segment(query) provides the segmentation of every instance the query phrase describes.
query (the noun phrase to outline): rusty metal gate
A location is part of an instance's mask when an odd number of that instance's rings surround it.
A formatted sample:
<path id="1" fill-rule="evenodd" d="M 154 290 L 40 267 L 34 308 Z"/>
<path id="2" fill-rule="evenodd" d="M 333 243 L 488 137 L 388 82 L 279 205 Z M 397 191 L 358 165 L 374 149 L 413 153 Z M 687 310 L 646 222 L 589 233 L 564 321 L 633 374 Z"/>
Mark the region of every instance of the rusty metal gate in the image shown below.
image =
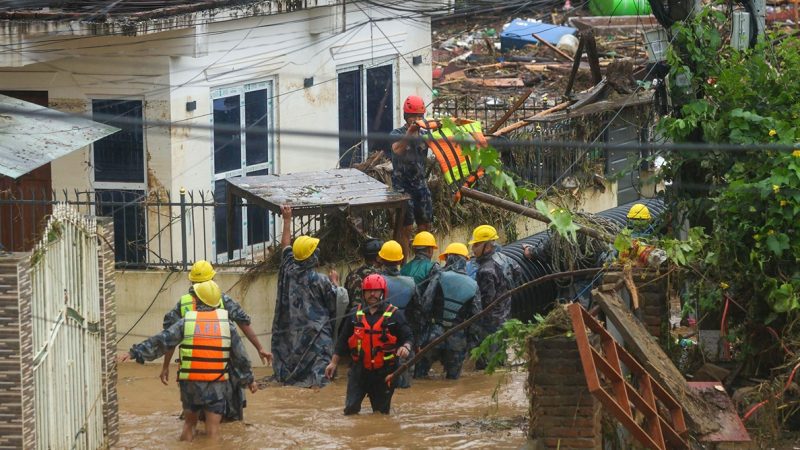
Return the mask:
<path id="1" fill-rule="evenodd" d="M 41 239 L 34 250 L 31 258 L 33 354 L 36 444 L 37 448 L 80 449 L 97 449 L 105 446 L 104 439 L 102 346 L 100 324 L 100 301 L 96 225 L 94 218 L 87 218 L 64 204 L 55 206 Z"/>

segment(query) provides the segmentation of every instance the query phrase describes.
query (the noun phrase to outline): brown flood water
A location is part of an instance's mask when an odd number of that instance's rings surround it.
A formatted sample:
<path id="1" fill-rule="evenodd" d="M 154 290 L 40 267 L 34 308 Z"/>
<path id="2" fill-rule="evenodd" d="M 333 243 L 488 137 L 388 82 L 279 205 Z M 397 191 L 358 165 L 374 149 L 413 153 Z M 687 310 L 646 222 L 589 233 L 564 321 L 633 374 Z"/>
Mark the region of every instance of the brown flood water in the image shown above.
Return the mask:
<path id="1" fill-rule="evenodd" d="M 527 400 L 524 391 L 525 373 L 508 373 L 489 376 L 466 369 L 461 379 L 452 382 L 442 379 L 414 380 L 411 389 L 397 389 L 393 398 L 391 415 L 372 414 L 368 399 L 364 400 L 361 415 L 346 417 L 342 414 L 346 384 L 346 367 L 339 367 L 339 378 L 332 384 L 320 390 L 270 386 L 254 394 L 247 393 L 248 406 L 245 410 L 245 422 L 222 424 L 222 439 L 214 444 L 204 436 L 202 423 L 198 428 L 200 433 L 192 444 L 178 442 L 182 422 L 178 418 L 180 407 L 178 388 L 171 379 L 170 386 L 163 386 L 157 378 L 161 366 L 126 363 L 119 366 L 120 439 L 116 449 L 152 449 L 157 448 L 196 449 L 333 448 L 521 448 L 525 443 Z M 272 372 L 267 368 L 256 368 L 257 380 Z"/>

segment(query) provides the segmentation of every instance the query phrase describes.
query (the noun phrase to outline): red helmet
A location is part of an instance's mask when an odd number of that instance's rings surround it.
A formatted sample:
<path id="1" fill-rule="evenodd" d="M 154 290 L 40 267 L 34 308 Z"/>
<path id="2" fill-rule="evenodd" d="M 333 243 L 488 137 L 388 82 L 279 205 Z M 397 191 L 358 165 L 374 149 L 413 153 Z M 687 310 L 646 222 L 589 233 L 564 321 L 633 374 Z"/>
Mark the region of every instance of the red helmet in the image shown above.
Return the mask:
<path id="1" fill-rule="evenodd" d="M 420 96 L 410 95 L 405 101 L 403 105 L 403 112 L 406 114 L 424 114 L 426 111 L 424 100 Z"/>
<path id="2" fill-rule="evenodd" d="M 371 274 L 363 279 L 362 286 L 362 291 L 373 290 L 382 290 L 384 298 L 388 297 L 388 290 L 387 283 L 384 277 L 378 274 Z"/>

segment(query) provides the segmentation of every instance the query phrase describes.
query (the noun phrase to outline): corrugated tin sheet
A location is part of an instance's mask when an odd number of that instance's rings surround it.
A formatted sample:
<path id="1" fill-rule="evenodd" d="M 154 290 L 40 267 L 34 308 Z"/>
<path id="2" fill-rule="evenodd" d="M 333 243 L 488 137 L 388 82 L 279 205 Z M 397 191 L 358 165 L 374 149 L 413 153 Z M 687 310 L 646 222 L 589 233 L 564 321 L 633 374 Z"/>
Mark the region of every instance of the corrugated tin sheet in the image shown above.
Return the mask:
<path id="1" fill-rule="evenodd" d="M 0 174 L 17 178 L 51 161 L 88 145 L 120 130 L 117 128 L 6 96 L 0 94 Z"/>

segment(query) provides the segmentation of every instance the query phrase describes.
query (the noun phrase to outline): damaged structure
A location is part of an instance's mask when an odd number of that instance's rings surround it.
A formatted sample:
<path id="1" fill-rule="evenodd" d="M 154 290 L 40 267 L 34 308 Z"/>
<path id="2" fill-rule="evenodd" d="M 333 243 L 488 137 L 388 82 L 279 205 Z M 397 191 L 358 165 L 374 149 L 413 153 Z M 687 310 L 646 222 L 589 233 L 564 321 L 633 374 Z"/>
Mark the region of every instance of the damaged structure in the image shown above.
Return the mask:
<path id="1" fill-rule="evenodd" d="M 69 191 L 103 215 L 113 212 L 120 242 L 135 242 L 145 249 L 118 246 L 118 261 L 144 265 L 167 260 L 181 253 L 181 241 L 169 239 L 163 228 L 181 226 L 143 202 L 155 200 L 178 207 L 178 191 L 211 192 L 204 203 L 221 205 L 208 212 L 187 207 L 188 215 L 198 213 L 187 228 L 189 261 L 204 258 L 224 263 L 231 246 L 241 255 L 272 240 L 273 216 L 260 208 L 250 208 L 235 219 L 235 240 L 229 245 L 224 235 L 226 180 L 230 178 L 333 168 L 343 156 L 357 160 L 384 145 L 381 141 L 363 143 L 356 151 L 346 152 L 368 132 L 387 133 L 401 121 L 401 99 L 411 94 L 424 95 L 430 75 L 430 17 L 399 18 L 391 9 L 361 2 L 257 0 L 245 1 L 206 0 L 155 5 L 130 0 L 92 6 L 80 1 L 58 2 L 58 7 L 45 7 L 47 2 L 7 3 L 0 6 L 1 43 L 6 50 L 0 56 L 0 93 L 68 113 L 79 114 L 123 130 L 15 180 L 2 179 L 2 190 L 27 200 L 50 200 L 53 192 Z M 37 231 L 26 214 L 14 219 L 32 236 Z"/>

